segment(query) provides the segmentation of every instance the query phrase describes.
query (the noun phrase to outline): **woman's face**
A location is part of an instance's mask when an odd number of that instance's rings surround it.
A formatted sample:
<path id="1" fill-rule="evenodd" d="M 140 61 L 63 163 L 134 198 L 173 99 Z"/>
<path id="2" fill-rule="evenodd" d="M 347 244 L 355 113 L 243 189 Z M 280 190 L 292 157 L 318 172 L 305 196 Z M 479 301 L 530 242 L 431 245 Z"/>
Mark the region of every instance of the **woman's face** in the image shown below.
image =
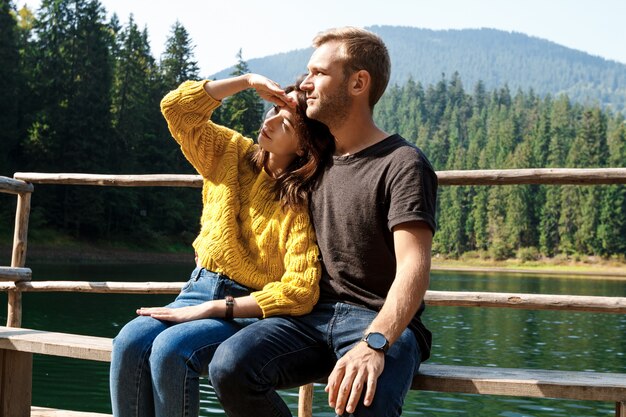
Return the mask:
<path id="1" fill-rule="evenodd" d="M 258 139 L 259 145 L 265 150 L 282 159 L 291 158 L 292 161 L 300 152 L 300 143 L 298 133 L 295 126 L 295 110 L 286 106 L 280 107 L 275 106 L 273 114 L 267 116 L 261 127 Z"/>

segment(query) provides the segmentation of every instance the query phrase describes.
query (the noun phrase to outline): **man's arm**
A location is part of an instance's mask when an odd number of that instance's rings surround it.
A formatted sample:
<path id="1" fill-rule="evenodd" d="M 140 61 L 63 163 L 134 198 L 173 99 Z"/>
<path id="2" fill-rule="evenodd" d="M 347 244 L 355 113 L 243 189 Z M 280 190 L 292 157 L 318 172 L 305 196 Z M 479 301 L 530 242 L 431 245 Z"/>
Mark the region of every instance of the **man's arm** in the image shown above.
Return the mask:
<path id="1" fill-rule="evenodd" d="M 391 345 L 397 340 L 413 318 L 421 304 L 428 286 L 433 232 L 424 222 L 408 222 L 394 227 L 393 232 L 397 266 L 395 279 L 389 291 L 383 307 L 366 332 L 380 332 L 385 336 Z M 340 415 L 345 411 L 350 413 L 355 410 L 364 387 L 366 387 L 364 405 L 369 406 L 373 402 L 377 381 L 384 368 L 384 353 L 371 349 L 364 342 L 360 342 L 338 361 L 329 378 L 326 390 L 329 395 L 329 404 Z"/>

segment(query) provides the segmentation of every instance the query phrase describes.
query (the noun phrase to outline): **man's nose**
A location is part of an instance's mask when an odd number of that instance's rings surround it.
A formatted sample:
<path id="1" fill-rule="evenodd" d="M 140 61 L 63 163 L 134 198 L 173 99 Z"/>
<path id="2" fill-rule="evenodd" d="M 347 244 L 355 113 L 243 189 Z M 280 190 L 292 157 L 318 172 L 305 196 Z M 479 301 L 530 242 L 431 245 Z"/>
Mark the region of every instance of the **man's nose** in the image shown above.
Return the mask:
<path id="1" fill-rule="evenodd" d="M 310 80 L 310 75 L 311 74 L 307 75 L 301 83 L 300 85 L 300 89 L 306 91 L 306 90 L 310 90 L 312 86 L 312 84 Z"/>

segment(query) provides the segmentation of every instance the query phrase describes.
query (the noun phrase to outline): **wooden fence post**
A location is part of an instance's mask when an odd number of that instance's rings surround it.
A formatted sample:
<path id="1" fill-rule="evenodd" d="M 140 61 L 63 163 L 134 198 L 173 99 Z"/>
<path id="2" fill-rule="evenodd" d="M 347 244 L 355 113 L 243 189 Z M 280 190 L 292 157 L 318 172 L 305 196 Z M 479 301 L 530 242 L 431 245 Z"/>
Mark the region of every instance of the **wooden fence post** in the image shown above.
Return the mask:
<path id="1" fill-rule="evenodd" d="M 29 417 L 31 413 L 32 393 L 32 367 L 33 357 L 31 353 L 4 350 L 0 350 L 0 416 L 23 417 Z M 31 196 L 30 192 L 18 194 L 18 198 L 15 222 L 15 228 L 11 267 L 24 267 L 25 263 Z M 22 293 L 17 289 L 8 293 L 8 306 L 7 327 L 21 327 L 22 321 Z"/>
<path id="2" fill-rule="evenodd" d="M 299 390 L 298 405 L 298 417 L 312 417 L 312 411 L 313 389 L 313 383 L 301 386 Z"/>

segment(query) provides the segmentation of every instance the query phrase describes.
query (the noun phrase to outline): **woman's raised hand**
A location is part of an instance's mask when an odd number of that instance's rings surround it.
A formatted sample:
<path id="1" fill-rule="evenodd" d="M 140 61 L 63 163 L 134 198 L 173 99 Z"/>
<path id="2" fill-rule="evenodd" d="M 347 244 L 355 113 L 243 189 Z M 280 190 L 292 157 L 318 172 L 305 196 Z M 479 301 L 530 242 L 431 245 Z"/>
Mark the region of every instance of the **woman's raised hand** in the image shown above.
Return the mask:
<path id="1" fill-rule="evenodd" d="M 260 97 L 265 100 L 273 103 L 281 107 L 286 106 L 295 107 L 296 103 L 294 98 L 286 94 L 279 84 L 268 78 L 257 74 L 248 74 L 248 80 L 250 87 L 254 88 Z"/>

